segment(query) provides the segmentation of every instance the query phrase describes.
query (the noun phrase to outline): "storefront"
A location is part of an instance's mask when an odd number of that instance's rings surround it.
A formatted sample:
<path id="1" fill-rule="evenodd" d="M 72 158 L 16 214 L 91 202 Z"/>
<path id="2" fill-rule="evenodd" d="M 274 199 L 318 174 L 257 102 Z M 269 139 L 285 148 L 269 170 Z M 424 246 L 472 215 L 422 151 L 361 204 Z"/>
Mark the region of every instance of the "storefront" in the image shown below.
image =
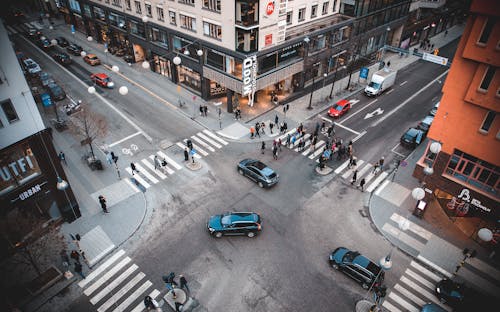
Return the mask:
<path id="1" fill-rule="evenodd" d="M 194 70 L 183 65 L 179 65 L 178 67 L 177 65 L 178 78 L 177 76 L 179 83 L 180 83 L 200 93 L 201 93 L 201 76 L 199 72 L 195 71 Z"/>
<path id="2" fill-rule="evenodd" d="M 153 58 L 152 65 L 152 70 L 157 73 L 167 77 L 172 80 L 172 74 L 170 70 L 171 63 L 170 60 L 165 57 L 159 55 L 154 53 L 152 53 L 152 60 Z"/>

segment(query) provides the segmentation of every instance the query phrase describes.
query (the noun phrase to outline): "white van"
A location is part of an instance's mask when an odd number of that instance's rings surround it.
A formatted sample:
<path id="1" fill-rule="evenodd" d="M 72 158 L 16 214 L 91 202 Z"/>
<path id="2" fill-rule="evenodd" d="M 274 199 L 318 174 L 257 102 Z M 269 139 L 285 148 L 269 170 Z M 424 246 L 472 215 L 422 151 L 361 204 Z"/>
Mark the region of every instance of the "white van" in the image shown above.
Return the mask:
<path id="1" fill-rule="evenodd" d="M 34 61 L 31 59 L 29 58 L 22 61 L 26 70 L 31 74 L 36 74 L 42 71 L 40 66 Z"/>

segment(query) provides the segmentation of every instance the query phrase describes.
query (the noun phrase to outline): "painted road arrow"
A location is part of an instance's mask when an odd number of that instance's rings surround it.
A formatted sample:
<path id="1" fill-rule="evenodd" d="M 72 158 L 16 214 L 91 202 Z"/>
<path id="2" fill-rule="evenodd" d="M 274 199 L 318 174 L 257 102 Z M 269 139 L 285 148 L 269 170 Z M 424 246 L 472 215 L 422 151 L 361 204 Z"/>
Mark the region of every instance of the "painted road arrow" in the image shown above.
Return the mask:
<path id="1" fill-rule="evenodd" d="M 376 110 L 370 113 L 367 113 L 364 118 L 365 119 L 371 118 L 372 117 L 376 115 L 380 115 L 384 112 L 381 108 L 377 108 Z"/>

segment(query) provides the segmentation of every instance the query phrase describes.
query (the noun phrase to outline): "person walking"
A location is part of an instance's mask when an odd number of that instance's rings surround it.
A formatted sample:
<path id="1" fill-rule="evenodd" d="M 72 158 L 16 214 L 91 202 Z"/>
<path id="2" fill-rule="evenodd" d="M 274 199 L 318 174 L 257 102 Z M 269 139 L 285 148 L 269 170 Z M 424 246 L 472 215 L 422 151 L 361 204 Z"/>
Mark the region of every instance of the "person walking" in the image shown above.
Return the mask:
<path id="1" fill-rule="evenodd" d="M 132 173 L 133 176 L 135 171 L 136 172 L 139 173 L 139 172 L 136 168 L 135 164 L 132 162 L 131 161 L 130 165 Z"/>
<path id="2" fill-rule="evenodd" d="M 354 158 L 352 154 L 349 158 L 349 162 L 348 167 L 349 169 L 352 168 L 354 160 Z"/>
<path id="3" fill-rule="evenodd" d="M 259 136 L 260 139 L 260 123 L 258 122 L 255 124 L 256 136 Z"/>
<path id="4" fill-rule="evenodd" d="M 103 195 L 99 195 L 98 200 L 99 198 L 99 202 L 104 213 L 108 213 L 106 202 L 106 200 L 104 196 Z"/>
<path id="5" fill-rule="evenodd" d="M 85 278 L 85 276 L 82 271 L 82 266 L 80 262 L 75 262 L 74 267 L 75 265 L 74 271 L 75 269 L 75 272 L 79 274 L 84 280 Z"/>
<path id="6" fill-rule="evenodd" d="M 383 155 L 379 161 L 380 170 L 383 171 L 384 161 L 384 157 Z"/>
<path id="7" fill-rule="evenodd" d="M 273 134 L 273 129 L 274 125 L 272 121 L 269 122 L 270 133 Z"/>
<path id="8" fill-rule="evenodd" d="M 363 179 L 360 181 L 359 187 L 360 187 L 362 192 L 364 192 L 364 188 L 365 182 L 366 184 L 365 178 L 361 178 Z"/>
<path id="9" fill-rule="evenodd" d="M 189 161 L 189 152 L 187 146 L 184 150 L 184 161 Z"/>
<path id="10" fill-rule="evenodd" d="M 351 185 L 352 185 L 356 182 L 357 178 L 357 176 L 358 170 L 354 170 L 353 176 L 352 178 Z"/>
<path id="11" fill-rule="evenodd" d="M 61 162 L 65 164 L 66 165 L 67 165 L 66 158 L 65 159 L 65 155 L 61 150 L 58 156 Z"/>
<path id="12" fill-rule="evenodd" d="M 190 291 L 190 290 L 188 286 L 186 278 L 181 274 L 180 276 L 179 274 L 179 285 L 181 289 L 185 288 L 189 293 Z"/>
<path id="13" fill-rule="evenodd" d="M 157 155 L 155 155 L 154 158 L 154 169 L 156 170 L 160 168 L 161 168 L 161 163 Z"/>
<path id="14" fill-rule="evenodd" d="M 279 122 L 279 120 L 278 115 L 276 113 L 275 117 L 274 122 L 277 126 Z"/>
<path id="15" fill-rule="evenodd" d="M 332 134 L 333 130 L 333 126 L 329 126 L 327 130 L 327 134 L 329 138 Z"/>
<path id="16" fill-rule="evenodd" d="M 272 151 L 273 153 L 273 157 L 276 161 L 278 158 L 278 150 L 277 146 L 274 146 Z"/>
<path id="17" fill-rule="evenodd" d="M 70 257 L 75 260 L 75 261 L 79 263 L 80 261 L 80 255 L 76 250 L 72 250 L 70 254 Z"/>
<path id="18" fill-rule="evenodd" d="M 287 134 L 286 143 L 287 148 L 289 146 L 290 146 L 291 139 L 291 135 L 289 134 Z"/>
<path id="19" fill-rule="evenodd" d="M 107 152 L 106 153 L 106 159 L 109 165 L 112 165 L 113 159 L 111 153 Z"/>
<path id="20" fill-rule="evenodd" d="M 281 138 L 278 138 L 278 147 L 280 152 L 281 152 L 282 140 Z"/>
<path id="21" fill-rule="evenodd" d="M 373 167 L 372 175 L 373 174 L 374 174 L 378 173 L 379 169 L 379 162 L 376 162 Z"/>
<path id="22" fill-rule="evenodd" d="M 206 104 L 203 108 L 204 116 L 207 117 L 208 110 L 208 106 Z"/>
<path id="23" fill-rule="evenodd" d="M 253 139 L 254 139 L 255 133 L 255 129 L 254 127 L 250 127 L 250 138 Z"/>
<path id="24" fill-rule="evenodd" d="M 390 67 L 391 63 L 389 60 L 387 63 L 387 67 Z"/>
<path id="25" fill-rule="evenodd" d="M 204 109 L 202 105 L 200 104 L 199 108 L 200 116 L 203 116 Z"/>
<path id="26" fill-rule="evenodd" d="M 322 132 L 325 131 L 326 127 L 326 123 L 323 121 L 321 125 L 321 130 Z"/>
<path id="27" fill-rule="evenodd" d="M 265 127 L 266 127 L 264 122 L 261 122 L 261 124 L 260 128 L 262 132 L 263 136 L 265 133 Z"/>
<path id="28" fill-rule="evenodd" d="M 265 148 L 265 142 L 263 141 L 261 145 L 261 153 L 264 154 Z"/>
<path id="29" fill-rule="evenodd" d="M 296 137 L 294 134 L 291 138 L 291 147 L 295 146 L 296 141 Z"/>

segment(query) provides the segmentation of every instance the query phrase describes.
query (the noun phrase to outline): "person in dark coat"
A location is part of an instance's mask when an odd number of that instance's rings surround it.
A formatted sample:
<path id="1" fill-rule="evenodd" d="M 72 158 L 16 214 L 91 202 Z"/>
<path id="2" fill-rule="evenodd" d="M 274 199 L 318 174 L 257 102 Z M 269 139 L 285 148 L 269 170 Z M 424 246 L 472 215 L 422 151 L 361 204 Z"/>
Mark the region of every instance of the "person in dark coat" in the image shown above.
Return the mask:
<path id="1" fill-rule="evenodd" d="M 357 180 L 357 176 L 358 170 L 355 170 L 352 178 L 351 185 L 353 185 L 356 181 Z"/>
<path id="2" fill-rule="evenodd" d="M 184 159 L 185 161 L 189 161 L 189 153 L 187 148 L 185 148 L 184 153 Z"/>
<path id="3" fill-rule="evenodd" d="M 106 200 L 104 196 L 103 195 L 99 195 L 98 200 L 99 198 L 99 202 L 104 213 L 108 213 L 106 202 Z"/>
<path id="4" fill-rule="evenodd" d="M 265 142 L 263 141 L 261 145 L 261 153 L 264 154 L 265 148 Z"/>
<path id="5" fill-rule="evenodd" d="M 366 182 L 364 177 L 360 182 L 359 187 L 360 187 L 362 192 L 364 192 L 364 186 Z"/>
<path id="6" fill-rule="evenodd" d="M 187 291 L 190 292 L 190 290 L 187 284 L 187 280 L 186 279 L 183 275 L 179 275 L 179 281 L 180 287 L 181 289 L 186 288 Z"/>
<path id="7" fill-rule="evenodd" d="M 75 262 L 75 269 L 74 269 L 76 273 L 78 273 L 84 280 L 85 278 L 85 276 L 82 271 L 82 266 L 79 262 Z"/>
<path id="8" fill-rule="evenodd" d="M 132 173 L 133 176 L 135 171 L 136 172 L 139 173 L 139 172 L 136 168 L 135 164 L 132 162 L 131 161 L 130 165 Z"/>

